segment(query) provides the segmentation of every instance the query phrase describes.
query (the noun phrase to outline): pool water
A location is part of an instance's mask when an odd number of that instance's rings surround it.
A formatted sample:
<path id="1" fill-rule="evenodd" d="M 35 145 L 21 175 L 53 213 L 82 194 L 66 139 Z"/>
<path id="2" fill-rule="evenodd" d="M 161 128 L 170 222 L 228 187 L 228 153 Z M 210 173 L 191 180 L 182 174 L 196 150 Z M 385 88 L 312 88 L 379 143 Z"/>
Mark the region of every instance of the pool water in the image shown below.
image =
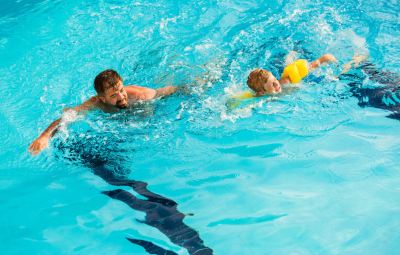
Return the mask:
<path id="1" fill-rule="evenodd" d="M 164 254 L 145 250 L 143 243 L 152 244 L 172 254 L 398 254 L 400 246 L 400 165 L 399 120 L 386 117 L 393 112 L 373 107 L 360 107 L 358 99 L 351 94 L 349 81 L 336 78 L 344 64 L 355 54 L 366 54 L 377 69 L 400 74 L 400 6 L 397 0 L 381 1 L 306 0 L 302 1 L 121 1 L 3 0 L 0 12 L 0 100 L 1 141 L 0 160 L 0 244 L 1 254 Z M 48 149 L 33 158 L 26 148 L 50 123 L 61 115 L 64 107 L 77 105 L 94 94 L 93 79 L 101 71 L 109 68 L 117 70 L 127 83 L 156 88 L 167 85 L 189 85 L 191 91 L 134 107 L 116 114 L 108 114 L 95 111 L 82 118 L 68 111 L 63 117 L 70 124 L 61 128 Z M 227 104 L 232 96 L 246 90 L 247 74 L 256 67 L 267 68 L 278 77 L 283 68 L 285 55 L 290 51 L 296 51 L 300 57 L 312 60 L 327 52 L 335 54 L 340 64 L 324 66 L 302 82 L 297 89 L 279 96 L 251 99 L 232 110 Z M 147 183 L 147 190 L 178 206 L 152 204 L 146 209 L 137 209 L 151 200 L 136 185 Z M 377 88 L 381 85 L 364 74 L 359 82 L 363 86 Z M 124 180 L 131 180 L 136 188 L 112 180 L 107 171 Z M 157 225 L 176 217 L 180 219 L 164 228 Z M 190 250 L 190 240 L 201 250 Z M 187 241 L 184 234 L 199 233 Z M 142 245 L 133 243 L 126 238 L 143 241 Z"/>

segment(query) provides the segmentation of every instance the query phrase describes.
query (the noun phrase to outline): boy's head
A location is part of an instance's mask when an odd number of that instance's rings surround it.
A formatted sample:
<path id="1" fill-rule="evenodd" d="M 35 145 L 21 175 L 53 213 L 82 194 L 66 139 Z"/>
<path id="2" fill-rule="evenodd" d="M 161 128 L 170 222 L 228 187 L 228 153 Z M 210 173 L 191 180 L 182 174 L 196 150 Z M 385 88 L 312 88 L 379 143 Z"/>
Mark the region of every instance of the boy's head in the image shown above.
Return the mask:
<path id="1" fill-rule="evenodd" d="M 272 73 L 266 70 L 262 69 L 255 69 L 250 73 L 248 77 L 247 84 L 249 88 L 256 92 L 257 95 L 272 94 L 281 92 L 281 86 L 279 82 L 272 74 Z"/>
<path id="2" fill-rule="evenodd" d="M 122 79 L 118 73 L 113 70 L 109 69 L 102 72 L 97 75 L 94 81 L 94 86 L 99 98 L 103 103 L 114 106 L 120 108 L 124 108 L 128 107 L 128 97 L 124 87 Z"/>

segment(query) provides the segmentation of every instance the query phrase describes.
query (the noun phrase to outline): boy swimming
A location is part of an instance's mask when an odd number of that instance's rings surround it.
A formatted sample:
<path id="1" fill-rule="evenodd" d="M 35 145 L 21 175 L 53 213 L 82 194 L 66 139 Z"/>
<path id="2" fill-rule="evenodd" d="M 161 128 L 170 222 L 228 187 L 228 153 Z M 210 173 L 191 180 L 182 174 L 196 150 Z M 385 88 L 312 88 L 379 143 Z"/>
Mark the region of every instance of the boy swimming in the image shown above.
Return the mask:
<path id="1" fill-rule="evenodd" d="M 337 62 L 336 58 L 331 54 L 325 54 L 316 60 L 310 63 L 306 60 L 302 59 L 291 61 L 289 60 L 295 58 L 296 52 L 292 51 L 287 55 L 285 62 L 289 64 L 285 67 L 280 79 L 279 80 L 269 71 L 264 69 L 258 68 L 250 72 L 247 81 L 248 87 L 253 91 L 247 91 L 234 96 L 227 101 L 227 105 L 228 109 L 232 110 L 242 105 L 243 100 L 249 99 L 266 95 L 272 95 L 282 93 L 282 87 L 299 82 L 311 72 L 323 64 L 333 62 Z"/>
<path id="2" fill-rule="evenodd" d="M 336 58 L 331 54 L 325 54 L 316 60 L 310 63 L 303 59 L 297 60 L 286 66 L 279 80 L 269 71 L 259 68 L 252 71 L 251 72 L 248 77 L 247 82 L 248 87 L 255 92 L 255 96 L 262 96 L 268 94 L 274 94 L 282 92 L 282 86 L 287 84 L 296 83 L 300 82 L 303 78 L 307 76 L 309 72 L 317 68 L 321 65 L 327 63 L 333 62 L 337 62 Z"/>
<path id="3" fill-rule="evenodd" d="M 391 114 L 387 117 L 395 119 L 400 119 L 400 76 L 392 72 L 384 71 L 378 69 L 371 63 L 366 61 L 368 56 L 360 55 L 355 55 L 352 60 L 344 65 L 342 71 L 336 78 L 347 81 L 352 95 L 359 100 L 359 106 L 369 106 L 391 111 Z M 254 92 L 246 92 L 233 98 L 241 100 L 265 95 L 270 95 L 277 94 L 282 92 L 282 87 L 299 82 L 311 72 L 321 65 L 326 63 L 337 62 L 336 58 L 331 54 L 325 54 L 318 59 L 310 63 L 302 59 L 297 60 L 286 66 L 279 80 L 269 71 L 262 69 L 254 69 L 249 75 L 247 81 L 247 85 Z M 363 79 L 351 73 L 350 70 L 358 70 L 362 71 L 370 80 L 382 86 L 374 87 L 366 87 L 362 86 Z M 234 102 L 228 102 L 231 109 L 235 108 L 241 103 L 237 100 Z"/>

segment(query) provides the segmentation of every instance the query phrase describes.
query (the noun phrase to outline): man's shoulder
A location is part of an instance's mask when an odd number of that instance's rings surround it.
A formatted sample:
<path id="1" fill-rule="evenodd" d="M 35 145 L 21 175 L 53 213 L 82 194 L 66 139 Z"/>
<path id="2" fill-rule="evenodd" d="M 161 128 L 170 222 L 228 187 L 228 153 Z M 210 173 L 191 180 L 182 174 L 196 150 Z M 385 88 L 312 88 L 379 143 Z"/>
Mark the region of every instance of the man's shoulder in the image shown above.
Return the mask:
<path id="1" fill-rule="evenodd" d="M 125 86 L 126 91 L 132 91 L 134 92 L 139 91 L 143 91 L 149 89 L 149 88 L 137 85 L 129 85 Z"/>
<path id="2" fill-rule="evenodd" d="M 98 96 L 93 96 L 91 97 L 82 104 L 84 104 L 94 106 L 98 106 L 99 103 L 101 103 L 101 101 Z"/>
<path id="3" fill-rule="evenodd" d="M 131 99 L 138 100 L 147 100 L 154 99 L 154 98 L 156 94 L 156 90 L 150 88 L 134 85 L 128 85 L 130 86 L 126 86 L 125 89 L 128 95 Z"/>
<path id="4" fill-rule="evenodd" d="M 93 96 L 91 97 L 80 105 L 79 108 L 82 108 L 79 110 L 89 110 L 91 109 L 100 107 L 102 103 L 98 96 Z"/>
<path id="5" fill-rule="evenodd" d="M 127 92 L 128 96 L 133 97 L 137 97 L 143 93 L 144 89 L 143 87 L 135 85 L 127 85 L 129 86 L 125 86 L 125 91 Z"/>

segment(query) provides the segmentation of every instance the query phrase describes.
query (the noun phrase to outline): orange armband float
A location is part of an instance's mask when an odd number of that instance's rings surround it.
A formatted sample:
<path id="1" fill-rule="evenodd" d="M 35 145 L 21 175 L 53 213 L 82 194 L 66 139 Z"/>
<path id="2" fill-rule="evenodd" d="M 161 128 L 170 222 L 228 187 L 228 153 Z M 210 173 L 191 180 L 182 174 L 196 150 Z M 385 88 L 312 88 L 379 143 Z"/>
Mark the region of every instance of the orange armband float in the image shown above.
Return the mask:
<path id="1" fill-rule="evenodd" d="M 297 83 L 301 81 L 302 79 L 308 75 L 308 64 L 307 60 L 301 59 L 299 59 L 290 64 L 285 67 L 283 73 L 282 72 L 282 77 L 286 77 L 290 79 L 291 83 Z"/>

